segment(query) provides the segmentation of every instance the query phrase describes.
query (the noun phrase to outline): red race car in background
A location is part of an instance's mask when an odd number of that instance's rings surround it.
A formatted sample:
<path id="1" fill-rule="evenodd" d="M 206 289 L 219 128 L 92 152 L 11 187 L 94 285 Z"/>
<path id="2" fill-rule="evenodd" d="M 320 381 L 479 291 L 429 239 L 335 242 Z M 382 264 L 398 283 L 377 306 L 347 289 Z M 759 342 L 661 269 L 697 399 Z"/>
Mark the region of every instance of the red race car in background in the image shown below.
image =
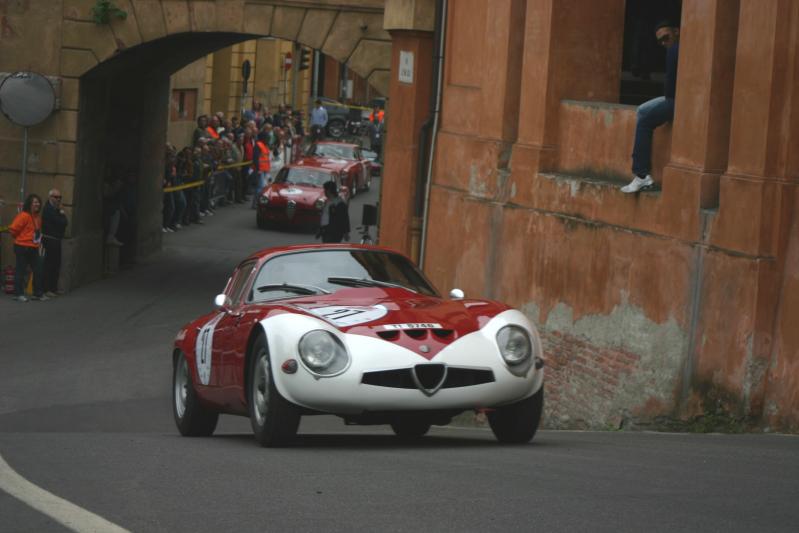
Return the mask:
<path id="1" fill-rule="evenodd" d="M 340 196 L 345 202 L 349 202 L 350 190 L 341 180 L 342 164 L 321 159 L 311 159 L 285 166 L 281 169 L 273 182 L 260 191 L 257 204 L 256 221 L 259 228 L 265 229 L 272 225 L 318 226 L 325 201 L 323 185 L 326 181 L 334 181 L 338 187 Z"/>
<path id="2" fill-rule="evenodd" d="M 342 169 L 342 184 L 348 187 L 353 197 L 360 191 L 367 191 L 371 188 L 372 166 L 370 161 L 365 158 L 359 145 L 350 143 L 327 141 L 320 141 L 310 145 L 303 160 L 319 161 L 323 160 L 340 164 Z"/>

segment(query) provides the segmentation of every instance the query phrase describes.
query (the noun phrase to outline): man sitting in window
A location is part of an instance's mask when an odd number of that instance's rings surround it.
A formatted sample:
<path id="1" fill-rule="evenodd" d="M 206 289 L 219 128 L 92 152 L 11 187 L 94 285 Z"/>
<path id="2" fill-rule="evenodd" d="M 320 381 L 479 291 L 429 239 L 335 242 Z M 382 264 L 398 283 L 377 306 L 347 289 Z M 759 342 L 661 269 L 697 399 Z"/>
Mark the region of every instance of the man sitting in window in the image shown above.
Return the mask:
<path id="1" fill-rule="evenodd" d="M 655 128 L 673 119 L 679 46 L 679 27 L 670 21 L 664 20 L 657 24 L 655 28 L 655 35 L 658 42 L 667 49 L 666 56 L 664 91 L 664 96 L 658 97 L 641 104 L 637 110 L 637 119 L 632 160 L 633 181 L 620 189 L 625 193 L 633 193 L 652 187 L 654 183 L 650 174 L 651 166 L 652 139 Z"/>

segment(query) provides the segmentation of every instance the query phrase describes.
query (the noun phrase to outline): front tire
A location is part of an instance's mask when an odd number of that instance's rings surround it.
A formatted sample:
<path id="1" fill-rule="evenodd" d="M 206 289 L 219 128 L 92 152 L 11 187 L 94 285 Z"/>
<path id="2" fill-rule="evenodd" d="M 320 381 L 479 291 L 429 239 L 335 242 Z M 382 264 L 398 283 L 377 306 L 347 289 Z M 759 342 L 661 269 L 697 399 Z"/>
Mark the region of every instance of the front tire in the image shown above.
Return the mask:
<path id="1" fill-rule="evenodd" d="M 337 139 L 341 138 L 344 134 L 346 130 L 346 126 L 344 122 L 338 119 L 334 119 L 329 122 L 326 129 L 329 136 L 333 138 Z"/>
<path id="2" fill-rule="evenodd" d="M 265 337 L 261 334 L 253 345 L 250 359 L 248 393 L 249 398 L 248 405 L 251 424 L 256 441 L 264 447 L 278 447 L 287 445 L 295 438 L 301 417 L 295 406 L 282 397 L 275 387 L 268 350 Z"/>
<path id="3" fill-rule="evenodd" d="M 200 403 L 195 392 L 188 363 L 184 355 L 181 351 L 175 359 L 173 370 L 173 413 L 176 425 L 181 435 L 190 437 L 209 436 L 213 434 L 218 421 L 218 413 L 204 408 Z"/>
<path id="4" fill-rule="evenodd" d="M 516 403 L 500 407 L 487 414 L 490 427 L 499 442 L 519 444 L 529 442 L 534 436 L 538 428 L 543 410 L 544 396 L 542 384 L 538 392 L 527 398 Z"/>

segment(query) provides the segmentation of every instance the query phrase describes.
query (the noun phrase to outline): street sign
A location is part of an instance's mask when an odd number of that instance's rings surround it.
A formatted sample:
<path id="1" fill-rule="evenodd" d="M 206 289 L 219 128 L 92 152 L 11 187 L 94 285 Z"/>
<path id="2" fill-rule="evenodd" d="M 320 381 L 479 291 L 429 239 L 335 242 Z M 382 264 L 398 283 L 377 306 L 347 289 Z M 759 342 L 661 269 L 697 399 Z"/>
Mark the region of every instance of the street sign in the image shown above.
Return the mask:
<path id="1" fill-rule="evenodd" d="M 284 57 L 284 69 L 286 70 L 290 70 L 292 66 L 293 61 L 291 52 L 287 52 L 285 56 Z"/>
<path id="2" fill-rule="evenodd" d="M 401 83 L 412 84 L 414 75 L 414 53 L 411 51 L 400 51 L 398 74 L 398 78 Z"/>

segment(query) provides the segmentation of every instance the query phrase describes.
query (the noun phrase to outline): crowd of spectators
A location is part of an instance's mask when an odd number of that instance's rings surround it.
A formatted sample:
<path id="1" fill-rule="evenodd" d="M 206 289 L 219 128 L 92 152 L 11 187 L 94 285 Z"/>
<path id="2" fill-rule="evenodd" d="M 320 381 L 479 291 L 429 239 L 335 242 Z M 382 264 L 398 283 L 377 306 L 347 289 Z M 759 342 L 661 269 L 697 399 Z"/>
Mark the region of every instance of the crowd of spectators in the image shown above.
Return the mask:
<path id="1" fill-rule="evenodd" d="M 254 199 L 260 188 L 264 185 L 259 167 L 269 166 L 268 176 L 274 176 L 277 171 L 299 153 L 304 135 L 301 114 L 294 112 L 290 106 L 280 104 L 273 114 L 257 100 L 241 117 L 233 116 L 227 119 L 222 111 L 210 116 L 202 115 L 197 118 L 197 126 L 192 135 L 192 144 L 179 150 L 173 145 L 167 145 L 163 181 L 163 232 L 174 232 L 189 224 L 203 224 L 204 217 L 213 216 L 216 207 L 228 203 L 245 203 L 252 194 Z M 260 153 L 259 143 L 263 143 L 269 152 L 267 163 Z"/>

